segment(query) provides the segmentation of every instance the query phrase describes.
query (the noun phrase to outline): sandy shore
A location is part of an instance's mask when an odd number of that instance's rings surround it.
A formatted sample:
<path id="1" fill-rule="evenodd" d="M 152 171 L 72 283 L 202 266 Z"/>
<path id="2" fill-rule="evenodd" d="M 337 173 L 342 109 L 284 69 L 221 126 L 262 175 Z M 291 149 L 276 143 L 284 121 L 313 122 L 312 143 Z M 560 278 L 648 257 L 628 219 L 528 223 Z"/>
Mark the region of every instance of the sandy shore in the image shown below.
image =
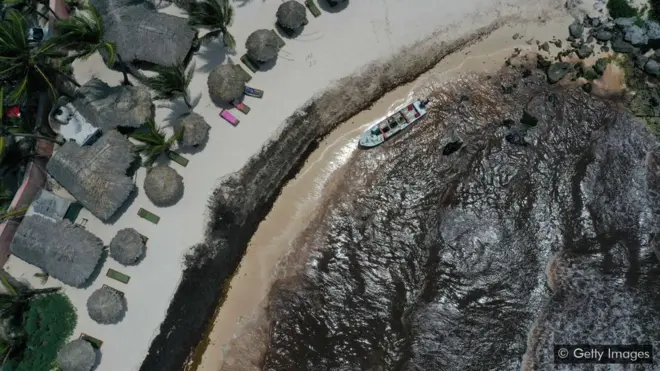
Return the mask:
<path id="1" fill-rule="evenodd" d="M 327 137 L 310 157 L 298 176 L 285 187 L 269 215 L 261 224 L 252 239 L 238 272 L 232 281 L 225 303 L 219 310 L 208 340 L 208 345 L 197 370 L 201 371 L 240 370 L 253 369 L 246 365 L 246 357 L 257 359 L 263 348 L 258 342 L 263 335 L 258 329 L 262 326 L 267 295 L 273 282 L 292 273 L 285 262 L 290 255 L 303 253 L 296 240 L 319 212 L 319 204 L 334 178 L 341 175 L 341 167 L 356 150 L 356 144 L 359 136 L 372 122 L 410 99 L 413 95 L 422 97 L 425 86 L 440 84 L 464 73 L 477 72 L 494 72 L 500 68 L 505 60 L 518 48 L 523 52 L 537 49 L 536 40 L 546 41 L 555 36 L 563 38 L 573 17 L 565 16 L 543 24 L 534 23 L 503 27 L 482 41 L 445 59 L 434 68 L 412 83 L 401 87 L 387 94 L 370 109 L 359 114 L 340 126 Z M 511 37 L 515 34 L 521 35 L 516 41 Z"/>

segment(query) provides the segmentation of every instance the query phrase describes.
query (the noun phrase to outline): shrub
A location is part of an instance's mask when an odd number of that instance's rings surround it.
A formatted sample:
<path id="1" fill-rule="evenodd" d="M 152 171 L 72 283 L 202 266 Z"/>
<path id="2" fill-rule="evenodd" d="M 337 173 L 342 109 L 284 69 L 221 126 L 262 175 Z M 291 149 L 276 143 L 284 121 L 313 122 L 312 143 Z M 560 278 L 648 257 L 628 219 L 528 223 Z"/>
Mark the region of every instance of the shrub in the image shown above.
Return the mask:
<path id="1" fill-rule="evenodd" d="M 650 18 L 656 20 L 656 21 L 660 21 L 660 0 L 649 0 L 648 4 L 649 8 L 648 13 Z"/>
<path id="2" fill-rule="evenodd" d="M 77 313 L 66 295 L 57 293 L 37 298 L 30 302 L 28 311 L 25 313 L 23 323 L 26 334 L 26 347 L 23 352 L 7 362 L 4 367 L 3 371 L 23 371 L 50 370 L 53 363 L 56 359 L 58 352 L 72 334 L 77 322 Z"/>
<path id="3" fill-rule="evenodd" d="M 607 4 L 607 8 L 611 17 L 614 18 L 621 18 L 634 17 L 638 15 L 638 10 L 631 6 L 628 0 L 608 0 Z"/>

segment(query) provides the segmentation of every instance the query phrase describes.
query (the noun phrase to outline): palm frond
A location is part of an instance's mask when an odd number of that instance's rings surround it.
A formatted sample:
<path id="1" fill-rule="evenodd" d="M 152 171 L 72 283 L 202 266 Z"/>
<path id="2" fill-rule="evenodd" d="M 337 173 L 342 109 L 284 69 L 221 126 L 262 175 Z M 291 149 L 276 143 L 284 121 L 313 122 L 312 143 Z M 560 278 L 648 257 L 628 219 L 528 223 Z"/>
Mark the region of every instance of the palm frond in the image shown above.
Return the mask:
<path id="1" fill-rule="evenodd" d="M 0 271 L 0 284 L 2 284 L 10 295 L 14 295 L 14 296 L 18 295 L 20 289 L 11 282 L 10 282 L 8 274 L 4 271 Z"/>
<path id="2" fill-rule="evenodd" d="M 234 13 L 233 7 L 228 0 L 204 0 L 192 3 L 188 12 L 189 14 L 189 23 L 192 27 L 201 28 L 205 28 L 211 30 L 225 29 L 233 23 Z"/>
<path id="3" fill-rule="evenodd" d="M 116 53 L 116 49 L 113 44 L 104 41 L 104 35 L 105 31 L 102 17 L 98 11 L 94 6 L 90 5 L 84 12 L 77 12 L 71 17 L 67 19 L 57 21 L 55 26 L 58 32 L 52 40 L 54 44 L 60 45 L 75 52 L 75 56 L 85 59 L 98 51 L 105 50 L 108 55 L 108 64 L 113 66 Z"/>
<path id="4" fill-rule="evenodd" d="M 156 99 L 173 99 L 178 97 L 182 94 L 185 95 L 194 75 L 194 66 L 187 70 L 185 65 L 182 61 L 172 66 L 166 67 L 156 67 L 157 75 L 146 79 L 145 83 L 148 87 L 157 92 Z"/>

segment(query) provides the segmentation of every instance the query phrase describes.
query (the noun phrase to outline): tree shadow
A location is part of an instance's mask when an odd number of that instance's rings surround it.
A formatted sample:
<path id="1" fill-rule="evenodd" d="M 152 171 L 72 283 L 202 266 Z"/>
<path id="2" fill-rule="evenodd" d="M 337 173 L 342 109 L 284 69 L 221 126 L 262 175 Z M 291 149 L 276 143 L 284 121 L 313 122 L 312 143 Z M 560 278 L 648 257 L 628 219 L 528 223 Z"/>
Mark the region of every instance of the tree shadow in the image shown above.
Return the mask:
<path id="1" fill-rule="evenodd" d="M 324 11 L 328 13 L 337 13 L 345 9 L 349 4 L 349 0 L 339 1 L 336 2 L 336 5 L 332 5 L 333 0 L 319 0 L 318 3 L 319 3 L 319 7 Z"/>
<path id="2" fill-rule="evenodd" d="M 279 55 L 276 56 L 276 57 L 269 61 L 265 62 L 261 62 L 257 63 L 258 71 L 266 72 L 272 69 L 273 69 L 276 64 L 278 59 L 279 59 Z"/>
<path id="3" fill-rule="evenodd" d="M 131 193 L 127 199 L 122 205 L 108 221 L 103 224 L 114 225 L 118 220 L 128 209 L 136 199 L 139 192 L 137 185 Z"/>
<path id="4" fill-rule="evenodd" d="M 103 354 L 102 353 L 100 349 L 94 347 L 94 352 L 96 353 L 96 357 L 95 362 L 91 369 L 92 371 L 96 370 L 99 366 L 101 362 Z"/>
<path id="5" fill-rule="evenodd" d="M 104 247 L 100 258 L 95 268 L 90 276 L 85 283 L 78 288 L 84 289 L 89 288 L 96 280 L 100 275 L 109 256 L 109 249 L 106 247 Z"/>
<path id="6" fill-rule="evenodd" d="M 191 101 L 192 108 L 189 108 L 185 103 L 182 98 L 177 99 L 169 102 L 160 107 L 166 107 L 170 109 L 169 114 L 163 119 L 168 124 L 162 126 L 167 127 L 174 127 L 177 122 L 184 116 L 188 114 L 194 110 L 197 106 L 201 99 L 202 95 L 201 93 L 194 97 Z"/>
<path id="7" fill-rule="evenodd" d="M 207 42 L 202 45 L 199 52 L 195 53 L 197 57 L 204 62 L 203 65 L 198 67 L 198 71 L 209 73 L 214 68 L 222 64 L 227 60 L 229 55 L 235 55 L 235 51 L 229 51 L 228 48 L 223 45 L 221 37 Z"/>
<path id="8" fill-rule="evenodd" d="M 203 143 L 195 147 L 180 147 L 179 152 L 183 154 L 192 155 L 196 154 L 203 151 L 208 143 L 208 137 L 207 140 Z"/>

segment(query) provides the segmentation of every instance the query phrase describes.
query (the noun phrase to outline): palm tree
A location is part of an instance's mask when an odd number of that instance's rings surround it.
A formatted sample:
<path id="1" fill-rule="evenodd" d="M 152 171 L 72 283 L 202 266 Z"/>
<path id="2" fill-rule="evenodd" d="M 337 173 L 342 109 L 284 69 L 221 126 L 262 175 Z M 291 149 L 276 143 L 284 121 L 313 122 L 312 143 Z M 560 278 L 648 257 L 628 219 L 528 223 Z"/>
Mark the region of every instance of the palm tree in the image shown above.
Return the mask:
<path id="1" fill-rule="evenodd" d="M 181 97 L 188 108 L 192 109 L 190 98 L 188 91 L 188 87 L 192 80 L 194 72 L 194 66 L 192 66 L 186 71 L 185 63 L 181 62 L 172 66 L 166 67 L 156 65 L 155 70 L 158 74 L 155 76 L 146 78 L 145 83 L 147 86 L 157 92 L 155 99 L 159 100 L 166 99 L 172 100 Z"/>
<path id="2" fill-rule="evenodd" d="M 233 22 L 234 14 L 234 10 L 229 1 L 230 0 L 204 0 L 191 3 L 188 11 L 189 17 L 189 24 L 195 28 L 204 28 L 210 31 L 201 38 L 204 40 L 215 38 L 222 34 L 224 45 L 233 50 L 236 45 L 234 37 L 229 33 L 228 28 Z"/>
<path id="3" fill-rule="evenodd" d="M 49 90 L 53 98 L 58 96 L 54 82 L 57 77 L 61 77 L 79 86 L 72 77 L 65 73 L 66 69 L 58 65 L 58 59 L 67 55 L 58 50 L 57 45 L 51 40 L 47 41 L 35 46 L 30 45 L 27 38 L 28 24 L 23 15 L 15 9 L 10 9 L 5 15 L 4 19 L 0 24 L 0 80 L 5 84 L 14 86 L 9 99 L 14 103 L 25 102 L 29 93 Z"/>
<path id="4" fill-rule="evenodd" d="M 12 8 L 20 10 L 25 10 L 29 12 L 33 12 L 45 19 L 48 20 L 48 16 L 44 13 L 39 12 L 38 8 L 40 4 L 49 11 L 56 19 L 60 19 L 60 18 L 51 7 L 48 0 L 2 0 L 2 3 L 5 9 Z"/>
<path id="5" fill-rule="evenodd" d="M 136 148 L 138 152 L 146 155 L 146 160 L 143 164 L 147 167 L 151 166 L 161 154 L 170 152 L 171 145 L 180 138 L 183 133 L 183 129 L 180 129 L 167 139 L 164 130 L 156 125 L 154 120 L 151 119 L 144 124 L 146 131 L 137 131 L 130 134 L 131 137 L 143 143 Z"/>
<path id="6" fill-rule="evenodd" d="M 53 42 L 66 48 L 74 52 L 74 54 L 64 59 L 64 64 L 70 64 L 77 58 L 86 59 L 96 52 L 105 52 L 107 56 L 107 66 L 112 67 L 117 59 L 124 77 L 123 85 L 130 85 L 126 67 L 121 57 L 117 52 L 114 44 L 105 40 L 105 29 L 102 17 L 96 8 L 89 4 L 85 9 L 88 14 L 84 14 L 83 11 L 78 11 L 71 17 L 67 19 L 57 21 L 55 26 L 57 33 L 53 39 Z"/>

